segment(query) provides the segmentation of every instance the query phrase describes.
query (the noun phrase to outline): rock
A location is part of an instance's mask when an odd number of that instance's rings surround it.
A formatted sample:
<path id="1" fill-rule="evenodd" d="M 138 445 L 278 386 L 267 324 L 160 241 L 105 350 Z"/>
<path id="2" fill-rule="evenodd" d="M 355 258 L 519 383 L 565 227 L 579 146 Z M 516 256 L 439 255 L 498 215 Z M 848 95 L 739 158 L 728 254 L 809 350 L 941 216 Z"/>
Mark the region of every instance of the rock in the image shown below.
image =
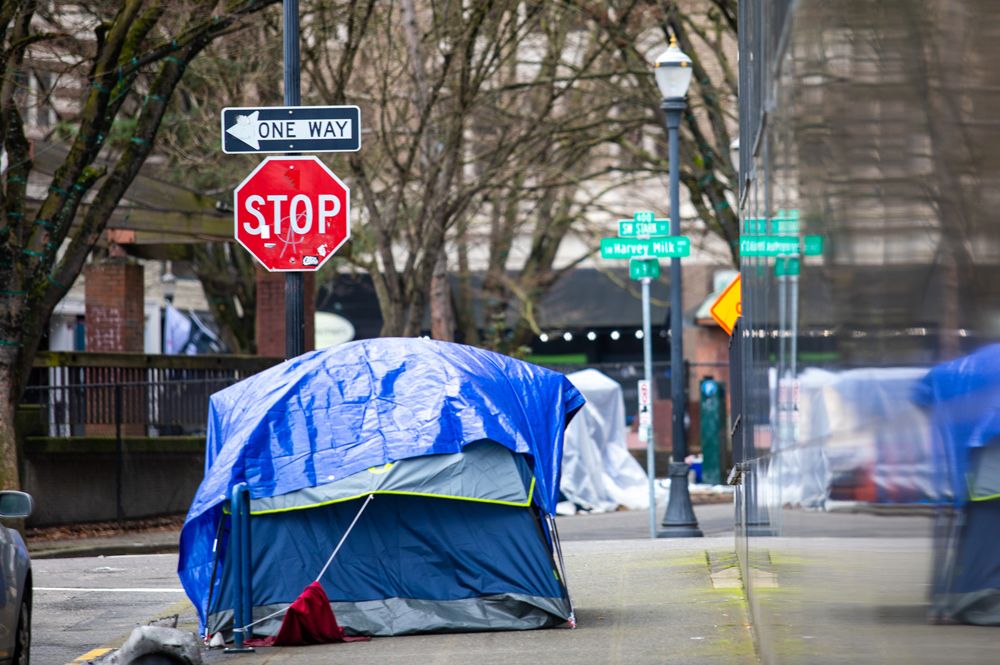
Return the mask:
<path id="1" fill-rule="evenodd" d="M 161 626 L 142 626 L 135 629 L 127 640 L 119 650 L 95 662 L 95 665 L 203 665 L 198 640 L 194 633 Z"/>

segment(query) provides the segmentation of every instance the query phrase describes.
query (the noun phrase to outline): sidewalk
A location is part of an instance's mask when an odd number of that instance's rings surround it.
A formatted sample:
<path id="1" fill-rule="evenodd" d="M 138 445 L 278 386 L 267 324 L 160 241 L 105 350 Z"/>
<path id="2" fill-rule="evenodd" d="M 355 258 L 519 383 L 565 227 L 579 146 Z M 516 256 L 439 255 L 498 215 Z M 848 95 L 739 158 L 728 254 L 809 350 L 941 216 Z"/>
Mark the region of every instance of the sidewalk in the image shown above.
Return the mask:
<path id="1" fill-rule="evenodd" d="M 34 559 L 106 556 L 176 552 L 178 548 L 179 529 L 160 531 L 136 531 L 104 536 L 66 537 L 45 540 L 28 538 L 27 543 L 30 555 Z"/>
<path id="2" fill-rule="evenodd" d="M 219 649 L 205 653 L 205 662 L 255 665 L 290 663 L 306 665 L 349 662 L 353 665 L 413 665 L 417 663 L 439 665 L 496 665 L 523 662 L 641 665 L 753 665 L 757 663 L 741 591 L 737 588 L 714 588 L 711 572 L 718 569 L 717 579 L 731 580 L 733 538 L 728 537 L 682 540 L 577 541 L 564 543 L 569 586 L 579 627 L 516 632 L 453 634 L 380 638 L 367 642 L 292 648 L 261 648 L 255 654 L 225 655 Z"/>

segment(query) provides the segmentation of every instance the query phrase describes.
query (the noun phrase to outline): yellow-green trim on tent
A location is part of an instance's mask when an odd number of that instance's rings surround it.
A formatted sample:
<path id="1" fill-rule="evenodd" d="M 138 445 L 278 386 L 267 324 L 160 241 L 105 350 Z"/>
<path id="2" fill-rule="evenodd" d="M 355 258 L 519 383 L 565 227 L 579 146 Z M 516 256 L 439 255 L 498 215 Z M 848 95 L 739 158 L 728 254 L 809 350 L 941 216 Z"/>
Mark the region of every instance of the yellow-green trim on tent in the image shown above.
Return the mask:
<path id="1" fill-rule="evenodd" d="M 274 514 L 291 511 L 316 508 L 359 499 L 371 495 L 392 495 L 415 496 L 446 499 L 518 507 L 529 507 L 532 500 L 536 482 L 534 476 L 532 476 L 526 502 L 518 502 L 447 495 L 441 494 L 393 490 L 378 490 L 368 491 L 355 495 L 312 504 L 300 505 L 290 507 L 261 510 L 251 510 L 249 514 L 254 515 Z"/>
<path id="2" fill-rule="evenodd" d="M 973 479 L 972 474 L 966 474 L 967 489 L 970 501 L 977 502 L 981 502 L 1000 499 L 1000 493 L 984 496 L 975 496 L 974 494 Z"/>

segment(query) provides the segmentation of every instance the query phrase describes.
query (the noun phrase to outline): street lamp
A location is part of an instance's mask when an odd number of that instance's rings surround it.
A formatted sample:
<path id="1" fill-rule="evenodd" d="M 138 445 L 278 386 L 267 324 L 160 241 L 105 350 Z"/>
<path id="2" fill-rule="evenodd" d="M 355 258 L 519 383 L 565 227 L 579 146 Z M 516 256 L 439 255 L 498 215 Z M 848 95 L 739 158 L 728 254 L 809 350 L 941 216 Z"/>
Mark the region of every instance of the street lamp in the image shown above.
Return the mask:
<path id="1" fill-rule="evenodd" d="M 671 307 L 670 311 L 671 337 L 671 366 L 672 442 L 673 459 L 669 467 L 670 489 L 668 504 L 658 537 L 699 537 L 703 535 L 693 511 L 688 486 L 689 466 L 685 463 L 686 449 L 684 425 L 685 403 L 682 316 L 681 259 L 675 256 L 671 261 Z M 663 97 L 662 108 L 665 114 L 669 140 L 670 196 L 670 236 L 680 236 L 679 157 L 679 129 L 682 113 L 686 107 L 686 96 L 692 75 L 691 60 L 677 45 L 676 38 L 672 36 L 669 47 L 657 58 L 654 71 L 657 85 Z"/>

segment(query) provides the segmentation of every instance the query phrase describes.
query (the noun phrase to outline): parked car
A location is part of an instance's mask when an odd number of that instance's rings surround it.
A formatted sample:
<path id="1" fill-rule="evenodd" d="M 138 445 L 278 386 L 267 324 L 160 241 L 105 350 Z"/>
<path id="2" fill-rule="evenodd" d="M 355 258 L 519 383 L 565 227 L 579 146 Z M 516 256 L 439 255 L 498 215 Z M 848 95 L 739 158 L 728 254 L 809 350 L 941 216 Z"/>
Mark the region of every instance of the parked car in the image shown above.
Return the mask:
<path id="1" fill-rule="evenodd" d="M 1 525 L 0 530 L 0 662 L 15 665 L 29 665 L 30 657 L 31 614 L 32 602 L 32 579 L 30 559 L 25 542 L 17 530 Z M 16 519 L 29 517 L 33 507 L 32 497 L 27 493 L 16 491 L 0 491 L 0 518 Z"/>

